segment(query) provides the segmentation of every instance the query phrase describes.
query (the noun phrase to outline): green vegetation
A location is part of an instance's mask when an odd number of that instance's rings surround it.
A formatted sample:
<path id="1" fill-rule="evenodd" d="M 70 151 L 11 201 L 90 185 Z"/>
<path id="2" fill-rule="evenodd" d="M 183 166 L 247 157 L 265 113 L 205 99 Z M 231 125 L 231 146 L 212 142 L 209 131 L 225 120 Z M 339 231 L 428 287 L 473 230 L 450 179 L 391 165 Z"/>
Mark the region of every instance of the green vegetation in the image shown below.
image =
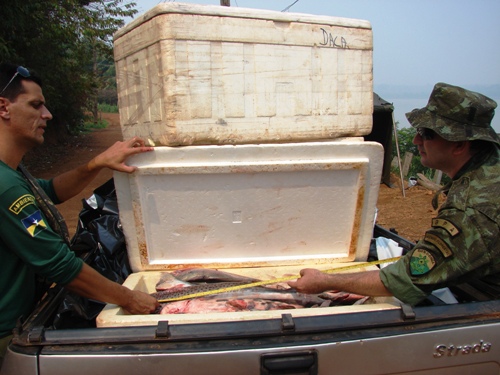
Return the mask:
<path id="1" fill-rule="evenodd" d="M 114 80 L 114 66 L 112 56 L 112 35 L 119 27 L 123 26 L 125 17 L 131 17 L 136 14 L 135 3 L 121 0 L 32 0 L 28 1 L 2 0 L 2 20 L 0 24 L 0 54 L 2 61 L 10 61 L 24 66 L 38 73 L 44 83 L 43 89 L 47 104 L 54 117 L 50 125 L 57 140 L 61 140 L 84 122 L 86 113 L 92 113 L 95 123 L 98 119 L 97 102 L 116 105 L 116 86 Z"/>
<path id="2" fill-rule="evenodd" d="M 408 176 L 415 176 L 419 173 L 423 173 L 427 176 L 426 172 L 429 173 L 432 171 L 430 169 L 422 166 L 420 162 L 420 157 L 418 151 L 417 146 L 413 144 L 413 139 L 417 131 L 413 127 L 399 128 L 399 123 L 397 123 L 397 129 L 399 150 L 400 156 L 403 163 L 404 156 L 407 151 L 413 154 L 412 161 L 408 172 Z M 393 137 L 393 143 L 392 147 L 393 153 L 392 158 L 397 157 L 396 141 Z M 399 169 L 398 167 L 393 171 L 399 173 Z"/>
<path id="3" fill-rule="evenodd" d="M 84 119 L 80 126 L 74 128 L 72 133 L 87 133 L 93 130 L 98 129 L 104 129 L 109 125 L 107 121 L 99 117 L 96 119 L 92 116 L 87 115 Z M 104 103 L 98 103 L 98 109 L 99 113 L 118 113 L 118 107 L 115 103 L 115 105 Z"/>
<path id="4" fill-rule="evenodd" d="M 101 101 L 98 105 L 98 108 L 99 112 L 108 113 L 117 113 L 119 112 L 118 107 L 116 104 L 101 103 Z"/>
<path id="5" fill-rule="evenodd" d="M 80 128 L 79 131 L 85 133 L 91 132 L 92 130 L 99 129 L 103 129 L 107 127 L 108 126 L 108 122 L 107 121 L 102 119 L 98 119 L 97 122 L 92 121 L 88 121 L 84 122 L 83 127 Z"/>

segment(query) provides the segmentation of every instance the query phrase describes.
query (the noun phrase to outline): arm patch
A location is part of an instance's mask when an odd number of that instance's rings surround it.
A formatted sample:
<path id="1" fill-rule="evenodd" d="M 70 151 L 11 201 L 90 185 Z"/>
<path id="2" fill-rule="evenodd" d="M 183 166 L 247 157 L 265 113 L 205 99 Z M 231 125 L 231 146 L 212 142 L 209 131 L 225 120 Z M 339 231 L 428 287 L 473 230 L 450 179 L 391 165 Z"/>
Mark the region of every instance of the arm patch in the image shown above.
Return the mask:
<path id="1" fill-rule="evenodd" d="M 416 249 L 412 254 L 410 260 L 410 269 L 411 275 L 416 276 L 424 275 L 434 268 L 436 262 L 432 254 L 426 250 L 422 249 Z"/>
<path id="2" fill-rule="evenodd" d="M 436 235 L 431 233 L 427 232 L 424 237 L 424 241 L 425 241 L 433 245 L 438 249 L 439 249 L 442 254 L 446 259 L 454 254 L 446 242 Z"/>
<path id="3" fill-rule="evenodd" d="M 30 204 L 35 204 L 35 198 L 33 195 L 29 194 L 25 194 L 17 199 L 17 200 L 10 205 L 9 210 L 10 211 L 17 215 L 27 206 L 32 205 Z"/>
<path id="4" fill-rule="evenodd" d="M 432 227 L 436 227 L 444 229 L 446 231 L 453 237 L 457 235 L 461 232 L 459 228 L 457 227 L 451 222 L 447 220 L 438 218 L 433 218 L 432 221 Z"/>

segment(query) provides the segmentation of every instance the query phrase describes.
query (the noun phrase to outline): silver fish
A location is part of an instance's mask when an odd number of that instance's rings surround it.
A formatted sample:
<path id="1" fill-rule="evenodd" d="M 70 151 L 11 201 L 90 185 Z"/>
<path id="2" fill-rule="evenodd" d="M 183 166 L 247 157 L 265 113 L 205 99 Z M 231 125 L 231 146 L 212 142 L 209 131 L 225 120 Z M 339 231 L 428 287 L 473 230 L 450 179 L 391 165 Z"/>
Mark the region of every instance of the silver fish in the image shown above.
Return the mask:
<path id="1" fill-rule="evenodd" d="M 195 283 L 196 282 L 245 282 L 250 283 L 260 280 L 253 278 L 239 275 L 214 269 L 202 268 L 187 268 L 189 269 L 184 269 L 172 271 L 171 274 L 177 279 L 182 281 Z"/>
<path id="2" fill-rule="evenodd" d="M 188 282 L 176 279 L 176 278 L 171 275 L 172 274 L 168 272 L 165 272 L 161 273 L 160 278 L 156 284 L 155 286 L 155 290 L 157 291 L 161 291 L 165 290 L 170 289 L 175 286 L 176 287 L 180 287 L 191 286 L 192 284 Z"/>
<path id="3" fill-rule="evenodd" d="M 292 289 L 281 290 L 272 288 L 268 288 L 260 286 L 256 286 L 238 290 L 218 293 L 213 296 L 219 300 L 224 299 L 228 300 L 241 299 L 261 299 L 285 302 L 286 303 L 297 304 L 306 307 L 317 305 L 321 305 L 325 300 L 317 295 L 309 294 L 299 293 Z M 193 294 L 217 290 L 235 286 L 245 285 L 245 283 L 239 282 L 225 282 L 221 283 L 202 284 L 190 286 L 157 292 L 151 295 L 159 300 L 181 298 Z"/>
<path id="4" fill-rule="evenodd" d="M 176 287 L 160 291 L 150 294 L 154 297 L 159 300 L 177 298 L 183 297 L 188 295 L 220 289 L 236 286 L 247 284 L 244 282 L 222 282 L 220 283 L 201 284 L 195 285 L 190 285 L 182 287 Z"/>

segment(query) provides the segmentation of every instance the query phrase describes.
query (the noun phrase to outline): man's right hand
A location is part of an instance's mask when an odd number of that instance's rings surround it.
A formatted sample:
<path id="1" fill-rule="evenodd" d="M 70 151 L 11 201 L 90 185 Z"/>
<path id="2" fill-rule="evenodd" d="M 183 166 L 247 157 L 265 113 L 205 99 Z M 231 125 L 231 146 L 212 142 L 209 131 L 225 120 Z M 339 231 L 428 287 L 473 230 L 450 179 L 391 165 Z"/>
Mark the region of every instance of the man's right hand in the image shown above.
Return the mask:
<path id="1" fill-rule="evenodd" d="M 159 303 L 155 298 L 148 294 L 140 291 L 132 290 L 120 284 L 110 280 L 103 276 L 87 264 L 83 263 L 82 269 L 75 279 L 65 286 L 66 288 L 84 297 L 118 305 L 125 309 L 128 312 L 132 314 L 148 314 L 155 311 L 158 306 L 159 308 Z"/>
<path id="2" fill-rule="evenodd" d="M 288 285 L 296 290 L 301 293 L 315 294 L 323 292 L 329 289 L 327 278 L 328 276 L 324 273 L 316 269 L 303 269 L 299 272 L 301 277 L 294 281 L 288 282 Z"/>

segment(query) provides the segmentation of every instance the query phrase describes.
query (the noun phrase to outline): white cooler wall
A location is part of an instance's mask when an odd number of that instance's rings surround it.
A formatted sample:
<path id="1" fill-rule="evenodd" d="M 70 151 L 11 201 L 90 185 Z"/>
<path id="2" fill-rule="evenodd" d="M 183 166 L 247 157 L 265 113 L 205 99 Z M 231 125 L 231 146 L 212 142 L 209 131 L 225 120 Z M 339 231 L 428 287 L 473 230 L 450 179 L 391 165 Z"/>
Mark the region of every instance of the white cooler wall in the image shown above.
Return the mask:
<path id="1" fill-rule="evenodd" d="M 366 260 L 371 239 L 384 150 L 379 143 L 356 142 L 317 142 L 294 144 L 266 144 L 262 145 L 159 147 L 154 152 L 138 155 L 129 161 L 139 169 L 133 175 L 115 174 L 120 216 L 126 239 L 131 264 L 134 271 L 182 268 L 202 265 L 218 268 L 225 268 L 304 264 L 340 261 Z"/>
<path id="2" fill-rule="evenodd" d="M 125 138 L 137 135 L 156 145 L 233 144 L 299 141 L 365 135 L 371 133 L 373 108 L 372 31 L 368 21 L 234 8 L 162 3 L 117 32 L 114 37 L 114 49 L 116 66 L 121 126 Z"/>

